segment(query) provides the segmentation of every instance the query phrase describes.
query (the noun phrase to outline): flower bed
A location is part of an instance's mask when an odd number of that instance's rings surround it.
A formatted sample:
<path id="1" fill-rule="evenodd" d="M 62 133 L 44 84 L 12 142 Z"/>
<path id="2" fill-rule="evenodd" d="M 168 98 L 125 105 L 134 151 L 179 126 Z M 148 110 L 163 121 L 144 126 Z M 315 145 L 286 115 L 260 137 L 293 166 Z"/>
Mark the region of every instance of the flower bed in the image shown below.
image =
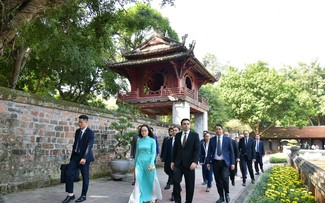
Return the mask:
<path id="1" fill-rule="evenodd" d="M 262 177 L 261 180 L 255 187 L 251 194 L 251 196 L 248 202 L 253 203 L 259 202 L 264 203 L 269 202 L 275 203 L 279 202 L 280 203 L 284 202 L 293 203 L 316 203 L 315 197 L 311 195 L 311 192 L 308 192 L 305 186 L 300 181 L 298 173 L 290 166 L 274 166 L 271 170 L 267 171 Z"/>

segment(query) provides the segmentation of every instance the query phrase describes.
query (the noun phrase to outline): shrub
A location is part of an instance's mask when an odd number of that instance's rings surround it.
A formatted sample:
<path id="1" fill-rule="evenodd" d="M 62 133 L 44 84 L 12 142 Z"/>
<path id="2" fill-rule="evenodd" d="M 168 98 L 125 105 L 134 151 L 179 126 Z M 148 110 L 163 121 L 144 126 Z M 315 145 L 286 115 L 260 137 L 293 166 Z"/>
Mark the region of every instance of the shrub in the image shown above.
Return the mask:
<path id="1" fill-rule="evenodd" d="M 287 161 L 287 159 L 286 158 L 276 157 L 270 157 L 270 163 L 283 163 Z"/>
<path id="2" fill-rule="evenodd" d="M 278 154 L 271 155 L 270 158 L 270 163 L 283 163 L 287 161 L 286 155 L 282 153 L 276 153 Z"/>

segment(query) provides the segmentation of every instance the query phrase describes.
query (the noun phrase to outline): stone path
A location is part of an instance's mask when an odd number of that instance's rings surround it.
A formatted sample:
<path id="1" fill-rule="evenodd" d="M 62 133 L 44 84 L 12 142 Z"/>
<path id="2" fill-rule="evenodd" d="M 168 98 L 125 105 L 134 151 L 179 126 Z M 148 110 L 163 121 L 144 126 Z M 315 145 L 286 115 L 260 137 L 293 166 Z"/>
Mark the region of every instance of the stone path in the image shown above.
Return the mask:
<path id="1" fill-rule="evenodd" d="M 91 180 L 88 195 L 85 203 L 127 203 L 133 188 L 131 184 L 133 180 L 133 175 L 129 173 L 128 177 L 121 181 L 115 181 L 109 178 L 103 178 Z M 64 183 L 59 185 L 20 192 L 10 194 L 0 197 L 0 203 L 56 203 L 54 202 L 60 203 L 66 197 L 66 193 L 64 191 L 65 187 Z M 210 203 L 215 202 L 219 197 L 214 181 L 210 192 L 205 192 L 206 186 L 201 184 L 202 180 L 201 165 L 196 170 L 196 182 L 193 203 Z M 243 203 L 253 185 L 250 182 L 248 177 L 247 182 L 247 187 L 242 187 L 241 174 L 239 173 L 235 180 L 236 184 L 235 186 L 230 185 L 230 192 L 231 202 L 236 203 Z M 169 199 L 171 195 L 172 189 L 164 190 L 167 179 L 166 175 L 160 167 L 158 170 L 158 175 L 162 189 L 163 199 L 158 201 L 160 203 L 170 203 Z M 76 198 L 80 196 L 82 182 L 77 182 L 75 185 L 75 190 Z M 182 194 L 182 200 L 185 201 L 185 195 L 184 178 L 182 184 L 183 191 Z M 264 160 L 265 168 L 271 167 L 266 156 Z M 258 181 L 258 176 L 256 176 L 256 180 Z"/>

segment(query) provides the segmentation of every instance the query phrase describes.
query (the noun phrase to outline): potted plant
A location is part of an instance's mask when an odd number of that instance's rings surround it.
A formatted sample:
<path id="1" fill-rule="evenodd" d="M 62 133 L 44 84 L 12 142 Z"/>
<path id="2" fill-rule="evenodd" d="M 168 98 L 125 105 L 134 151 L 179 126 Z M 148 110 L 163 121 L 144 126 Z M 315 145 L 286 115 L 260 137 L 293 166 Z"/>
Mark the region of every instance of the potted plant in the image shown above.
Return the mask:
<path id="1" fill-rule="evenodd" d="M 298 155 L 298 151 L 300 150 L 300 146 L 298 141 L 294 139 L 290 139 L 292 140 L 289 140 L 288 145 L 289 147 L 290 145 L 291 155 Z"/>
<path id="2" fill-rule="evenodd" d="M 115 130 L 118 132 L 114 135 L 115 141 L 114 148 L 115 158 L 110 162 L 110 166 L 112 170 L 112 176 L 113 180 L 120 180 L 124 178 L 125 178 L 131 167 L 130 160 L 127 159 L 126 156 L 129 151 L 131 147 L 130 145 L 132 138 L 132 137 L 135 134 L 139 132 L 135 131 L 130 131 L 129 129 L 134 127 L 130 121 L 125 117 L 121 116 L 122 117 L 119 117 L 117 121 L 111 123 L 110 128 Z"/>

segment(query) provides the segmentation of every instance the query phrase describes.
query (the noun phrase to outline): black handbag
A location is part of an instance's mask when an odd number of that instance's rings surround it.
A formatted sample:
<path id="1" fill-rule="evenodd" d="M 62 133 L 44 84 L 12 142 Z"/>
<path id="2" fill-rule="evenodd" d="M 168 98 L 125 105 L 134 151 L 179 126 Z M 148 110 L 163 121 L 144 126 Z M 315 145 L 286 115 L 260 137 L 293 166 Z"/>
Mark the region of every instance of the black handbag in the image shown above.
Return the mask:
<path id="1" fill-rule="evenodd" d="M 69 164 L 61 164 L 60 168 L 61 172 L 61 177 L 60 182 L 62 183 L 66 183 L 66 175 L 65 175 L 67 170 L 69 166 Z M 74 175 L 74 182 L 76 182 L 80 181 L 80 172 L 79 167 Z"/>

